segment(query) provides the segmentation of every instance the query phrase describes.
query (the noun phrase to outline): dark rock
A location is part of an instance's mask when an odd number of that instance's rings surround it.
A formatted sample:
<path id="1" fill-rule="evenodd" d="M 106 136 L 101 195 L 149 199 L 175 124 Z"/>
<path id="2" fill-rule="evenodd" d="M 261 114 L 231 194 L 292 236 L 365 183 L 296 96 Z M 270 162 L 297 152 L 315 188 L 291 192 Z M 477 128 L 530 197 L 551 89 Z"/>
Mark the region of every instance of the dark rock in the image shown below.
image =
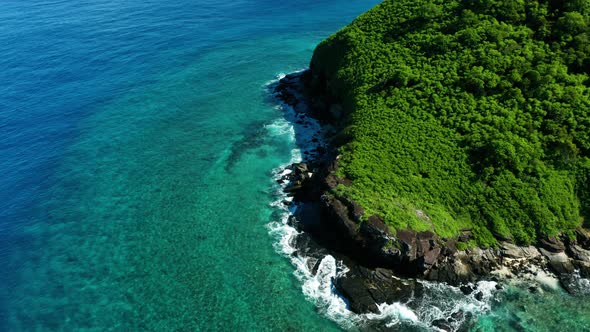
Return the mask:
<path id="1" fill-rule="evenodd" d="M 318 269 L 315 265 L 319 264 L 324 257 L 329 254 L 328 250 L 321 246 L 310 236 L 306 233 L 302 233 L 297 235 L 295 239 L 293 244 L 297 250 L 299 254 L 308 257 L 308 265 L 312 265 L 311 269 L 312 268 Z"/>
<path id="2" fill-rule="evenodd" d="M 441 248 L 439 247 L 435 247 L 430 250 L 424 252 L 423 260 L 424 266 L 421 268 L 424 270 L 428 269 L 429 267 L 433 265 L 437 262 L 441 252 Z"/>
<path id="3" fill-rule="evenodd" d="M 396 236 L 400 244 L 400 248 L 404 255 L 406 261 L 413 262 L 416 258 L 417 247 L 416 242 L 417 241 L 416 236 L 416 232 L 409 230 L 398 230 Z"/>
<path id="4" fill-rule="evenodd" d="M 335 175 L 331 174 L 329 174 L 324 180 L 324 182 L 325 186 L 329 189 L 334 189 L 340 184 L 339 180 Z"/>
<path id="5" fill-rule="evenodd" d="M 453 285 L 458 285 L 462 283 L 474 282 L 477 278 L 471 269 L 469 265 L 464 262 L 465 257 L 454 256 L 450 259 L 446 260 L 444 264 L 439 264 L 426 273 L 425 278 L 428 280 L 443 282 Z"/>
<path id="6" fill-rule="evenodd" d="M 344 239 L 351 242 L 355 246 L 362 246 L 363 242 L 359 235 L 359 231 L 360 225 L 349 217 L 349 211 L 346 205 L 338 199 L 332 196 L 324 195 L 322 197 L 322 202 L 327 215 L 334 230 L 338 234 Z"/>
<path id="7" fill-rule="evenodd" d="M 434 240 L 436 239 L 436 235 L 433 232 L 429 231 L 424 231 L 422 232 L 418 232 L 417 235 L 418 240 L 424 240 L 429 241 Z"/>
<path id="8" fill-rule="evenodd" d="M 461 292 L 465 295 L 467 295 L 471 294 L 474 290 L 474 288 L 472 286 L 468 285 L 461 285 L 460 288 Z"/>
<path id="9" fill-rule="evenodd" d="M 590 250 L 590 230 L 589 230 L 582 228 L 580 228 L 576 230 L 576 238 L 577 242 L 583 249 Z"/>
<path id="10" fill-rule="evenodd" d="M 580 277 L 575 274 L 562 274 L 559 279 L 562 287 L 570 294 L 576 296 L 586 295 L 586 296 L 590 294 L 590 290 L 588 290 L 588 286 L 585 282 L 581 282 Z"/>
<path id="11" fill-rule="evenodd" d="M 422 293 L 422 287 L 418 282 L 407 280 L 402 280 L 395 277 L 393 270 L 381 269 L 370 269 L 357 265 L 350 268 L 350 271 L 345 275 L 337 279 L 335 284 L 337 291 L 348 300 L 351 312 L 360 313 L 371 312 L 378 313 L 377 304 L 384 303 L 407 302 L 418 293 L 418 295 Z"/>
<path id="12" fill-rule="evenodd" d="M 390 236 L 389 228 L 380 217 L 376 215 L 373 215 L 368 218 L 368 220 L 362 223 L 360 229 L 363 234 L 371 238 L 376 238 L 386 236 Z"/>
<path id="13" fill-rule="evenodd" d="M 480 292 L 477 292 L 474 297 L 475 297 L 476 300 L 481 301 L 483 300 L 483 294 L 480 290 Z"/>
<path id="14" fill-rule="evenodd" d="M 564 243 L 557 238 L 555 237 L 548 237 L 550 238 L 541 239 L 540 243 L 542 248 L 543 248 L 552 252 L 557 253 L 565 251 L 565 247 Z"/>
<path id="15" fill-rule="evenodd" d="M 455 321 L 459 321 L 463 319 L 465 316 L 464 312 L 461 310 L 458 311 L 451 314 L 451 318 L 455 320 Z"/>
<path id="16" fill-rule="evenodd" d="M 448 239 L 444 244 L 444 246 L 441 253 L 444 256 L 450 256 L 454 255 L 457 251 L 457 240 L 455 239 Z"/>
<path id="17" fill-rule="evenodd" d="M 308 170 L 308 165 L 305 163 L 295 163 L 297 164 L 293 164 L 294 170 L 299 172 L 302 173 L 307 172 Z"/>
<path id="18" fill-rule="evenodd" d="M 300 190 L 303 187 L 301 183 L 296 183 L 289 186 L 284 189 L 285 192 L 290 193 Z"/>
<path id="19" fill-rule="evenodd" d="M 452 326 L 445 320 L 443 319 L 437 319 L 432 322 L 432 326 L 444 331 L 452 332 L 453 330 Z"/>
<path id="20" fill-rule="evenodd" d="M 346 204 L 349 209 L 351 216 L 355 221 L 359 222 L 364 214 L 364 210 L 359 204 L 352 200 L 348 198 L 344 198 L 344 203 Z"/>

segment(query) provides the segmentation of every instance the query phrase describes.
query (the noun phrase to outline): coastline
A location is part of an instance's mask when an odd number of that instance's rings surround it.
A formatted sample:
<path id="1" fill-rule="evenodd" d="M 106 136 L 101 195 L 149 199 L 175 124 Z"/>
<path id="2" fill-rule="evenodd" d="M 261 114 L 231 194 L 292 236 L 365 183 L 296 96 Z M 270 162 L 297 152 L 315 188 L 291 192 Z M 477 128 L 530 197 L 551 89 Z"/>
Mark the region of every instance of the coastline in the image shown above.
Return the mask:
<path id="1" fill-rule="evenodd" d="M 279 204 L 284 206 L 288 214 L 284 216 L 283 226 L 291 228 L 281 239 L 281 252 L 290 257 L 294 265 L 298 267 L 298 278 L 304 282 L 304 293 L 316 302 L 333 303 L 326 308 L 329 317 L 345 325 L 355 326 L 359 324 L 383 326 L 383 321 L 401 321 L 452 332 L 468 326 L 472 315 L 489 310 L 493 295 L 509 282 L 524 282 L 532 292 L 562 286 L 569 292 L 574 294 L 586 291 L 580 286 L 588 275 L 587 263 L 590 251 L 576 243 L 564 243 L 556 239 L 540 247 L 519 247 L 506 241 L 497 248 L 473 248 L 457 250 L 457 241 L 468 240 L 469 234 L 467 230 L 461 235 L 468 239 L 441 239 L 431 232 L 399 231 L 393 235 L 378 216 L 371 216 L 359 224 L 363 209 L 350 200 L 342 200 L 326 193 L 340 183 L 346 185 L 346 179 L 338 179 L 334 174 L 338 157 L 336 148 L 327 143 L 338 134 L 337 124 L 333 120 L 338 118 L 339 107 L 309 96 L 312 74 L 307 70 L 285 76 L 269 87 L 282 105 L 287 120 L 294 125 L 294 136 L 301 151 L 301 158 L 277 173 L 277 181 L 286 196 Z M 469 303 L 461 309 L 436 315 L 425 321 L 417 303 L 436 287 L 443 288 Z M 319 286 L 313 291 L 306 291 L 311 279 Z M 394 246 L 385 246 L 386 242 L 395 242 Z"/>

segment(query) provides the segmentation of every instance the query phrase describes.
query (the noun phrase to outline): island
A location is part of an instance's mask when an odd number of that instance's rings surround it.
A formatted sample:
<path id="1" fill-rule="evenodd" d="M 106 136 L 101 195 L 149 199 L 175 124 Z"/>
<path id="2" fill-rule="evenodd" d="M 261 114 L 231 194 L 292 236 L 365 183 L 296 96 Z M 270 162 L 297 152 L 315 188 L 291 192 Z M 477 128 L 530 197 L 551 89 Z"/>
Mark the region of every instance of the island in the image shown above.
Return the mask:
<path id="1" fill-rule="evenodd" d="M 316 241 L 345 254 L 363 265 L 337 282 L 339 292 L 349 299 L 351 310 L 358 312 L 377 311 L 373 302 L 403 296 L 400 292 L 377 296 L 370 288 L 393 288 L 381 269 L 393 271 L 398 275 L 462 285 L 467 282 L 489 278 L 517 277 L 544 268 L 558 276 L 566 290 L 576 292 L 571 275 L 590 276 L 590 217 L 590 2 L 583 0 L 564 1 L 546 0 L 386 0 L 319 44 L 314 53 L 309 70 L 286 76 L 275 89 L 280 98 L 294 108 L 305 102 L 306 113 L 327 127 L 326 145 L 304 164 L 293 165 L 286 179 L 296 202 L 318 207 L 315 222 L 300 221 L 300 228 L 309 229 Z"/>

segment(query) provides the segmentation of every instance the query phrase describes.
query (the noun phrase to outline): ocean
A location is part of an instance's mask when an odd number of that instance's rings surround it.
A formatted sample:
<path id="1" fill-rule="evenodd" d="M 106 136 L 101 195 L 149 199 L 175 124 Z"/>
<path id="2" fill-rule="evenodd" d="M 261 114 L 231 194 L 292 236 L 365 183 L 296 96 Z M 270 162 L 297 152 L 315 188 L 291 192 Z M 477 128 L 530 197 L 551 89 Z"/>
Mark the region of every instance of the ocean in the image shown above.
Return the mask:
<path id="1" fill-rule="evenodd" d="M 276 227 L 285 217 L 283 209 L 272 203 L 281 198 L 273 178 L 280 168 L 298 158 L 298 147 L 284 110 L 270 94 L 267 86 L 281 75 L 306 68 L 316 44 L 380 1 L 374 0 L 275 1 L 261 0 L 214 1 L 210 0 L 133 0 L 27 1 L 3 0 L 0 9 L 0 264 L 0 331 L 173 331 L 325 331 L 360 328 L 363 319 L 351 315 L 322 281 L 308 276 L 288 255 L 288 249 Z M 479 317 L 471 329 L 485 331 L 518 329 L 548 331 L 558 328 L 581 331 L 590 327 L 590 306 L 584 298 L 572 298 L 557 289 L 534 294 L 516 286 L 497 294 L 481 305 Z M 433 302 L 421 312 L 407 313 L 402 305 L 388 307 L 391 327 L 426 329 L 421 323 L 439 310 Z"/>

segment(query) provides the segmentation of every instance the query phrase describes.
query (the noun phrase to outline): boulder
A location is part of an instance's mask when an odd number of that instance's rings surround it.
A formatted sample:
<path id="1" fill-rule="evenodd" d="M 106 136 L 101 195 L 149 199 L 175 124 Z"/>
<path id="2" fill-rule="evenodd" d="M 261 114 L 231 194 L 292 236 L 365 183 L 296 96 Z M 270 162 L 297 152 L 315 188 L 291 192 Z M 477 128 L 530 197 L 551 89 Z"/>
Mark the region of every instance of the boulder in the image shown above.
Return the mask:
<path id="1" fill-rule="evenodd" d="M 421 294 L 422 290 L 422 285 L 412 280 L 402 280 L 396 277 L 392 270 L 379 268 L 375 269 L 371 269 L 357 265 L 350 268 L 350 271 L 336 280 L 335 285 L 338 292 L 348 300 L 350 310 L 356 313 L 378 312 L 377 304 L 398 302 L 405 303 L 411 300 L 413 296 Z"/>
<path id="2" fill-rule="evenodd" d="M 551 252 L 557 253 L 562 252 L 565 250 L 565 246 L 563 242 L 556 237 L 549 237 L 547 238 L 541 239 L 540 243 L 541 247 Z"/>
<path id="3" fill-rule="evenodd" d="M 503 257 L 505 257 L 515 259 L 520 259 L 525 257 L 525 254 L 522 249 L 518 246 L 514 244 L 506 242 L 501 243 L 501 252 Z"/>
<path id="4" fill-rule="evenodd" d="M 472 293 L 474 290 L 473 286 L 469 285 L 461 285 L 459 288 L 464 295 L 468 295 Z"/>
<path id="5" fill-rule="evenodd" d="M 556 252 L 551 252 L 541 247 L 540 250 L 541 254 L 546 257 L 548 261 L 548 265 L 555 273 L 560 274 L 569 274 L 573 273 L 575 269 L 572 263 L 570 258 L 563 252 L 555 253 Z"/>
<path id="6" fill-rule="evenodd" d="M 425 272 L 425 278 L 428 280 L 443 282 L 453 285 L 459 285 L 463 283 L 469 283 L 477 280 L 476 276 L 473 272 L 471 266 L 465 262 L 468 258 L 464 252 L 458 252 L 453 256 L 445 259 L 439 262 L 437 266 L 435 266 L 430 270 Z"/>
<path id="7" fill-rule="evenodd" d="M 437 319 L 432 322 L 432 326 L 437 328 L 438 329 L 446 332 L 450 332 L 454 331 L 453 327 L 444 319 Z"/>
<path id="8" fill-rule="evenodd" d="M 539 249 L 533 246 L 529 246 L 527 247 L 521 247 L 522 250 L 525 258 L 532 260 L 536 259 L 541 258 L 541 254 L 539 251 Z"/>

